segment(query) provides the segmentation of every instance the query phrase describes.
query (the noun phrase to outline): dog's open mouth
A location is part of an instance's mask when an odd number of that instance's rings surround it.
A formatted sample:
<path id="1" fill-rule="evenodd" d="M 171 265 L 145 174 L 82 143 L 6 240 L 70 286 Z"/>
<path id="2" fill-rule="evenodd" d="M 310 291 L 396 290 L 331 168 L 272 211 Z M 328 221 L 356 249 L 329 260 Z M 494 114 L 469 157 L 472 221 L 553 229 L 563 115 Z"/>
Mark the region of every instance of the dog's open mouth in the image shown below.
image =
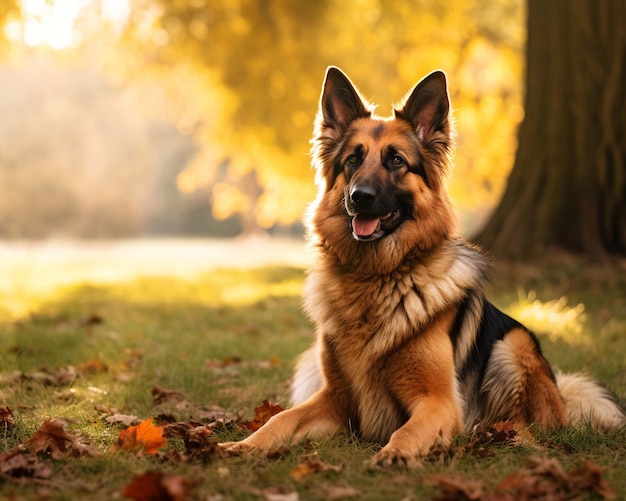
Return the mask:
<path id="1" fill-rule="evenodd" d="M 383 217 L 376 217 L 366 214 L 357 214 L 353 216 L 351 220 L 353 236 L 358 240 L 367 241 L 376 240 L 394 229 L 399 225 L 401 218 L 401 210 L 398 208 Z"/>

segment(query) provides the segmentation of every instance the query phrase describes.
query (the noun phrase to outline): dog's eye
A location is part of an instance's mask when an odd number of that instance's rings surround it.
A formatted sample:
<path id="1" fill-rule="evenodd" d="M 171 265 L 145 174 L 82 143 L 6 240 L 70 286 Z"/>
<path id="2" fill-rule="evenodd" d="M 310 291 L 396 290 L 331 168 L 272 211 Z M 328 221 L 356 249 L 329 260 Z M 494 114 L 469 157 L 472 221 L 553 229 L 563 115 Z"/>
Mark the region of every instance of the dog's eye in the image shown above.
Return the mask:
<path id="1" fill-rule="evenodd" d="M 391 157 L 390 161 L 390 165 L 397 168 L 402 166 L 406 163 L 405 162 L 404 158 L 401 156 L 396 154 Z"/>
<path id="2" fill-rule="evenodd" d="M 346 161 L 346 164 L 351 167 L 358 165 L 358 156 L 355 154 L 349 155 Z"/>

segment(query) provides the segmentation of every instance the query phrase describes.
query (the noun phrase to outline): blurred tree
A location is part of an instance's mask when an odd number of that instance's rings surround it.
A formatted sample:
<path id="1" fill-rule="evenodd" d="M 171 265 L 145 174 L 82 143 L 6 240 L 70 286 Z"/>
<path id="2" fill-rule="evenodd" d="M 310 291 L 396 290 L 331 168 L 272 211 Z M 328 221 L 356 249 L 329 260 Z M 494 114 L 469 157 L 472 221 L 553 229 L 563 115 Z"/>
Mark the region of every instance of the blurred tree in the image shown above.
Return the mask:
<path id="1" fill-rule="evenodd" d="M 585 0 L 528 0 L 528 26 L 526 115 L 519 132 L 519 147 L 512 172 L 502 200 L 488 223 L 476 240 L 500 256 L 523 256 L 540 253 L 555 247 L 597 258 L 612 254 L 626 255 L 626 3 L 622 0 L 604 0 L 596 2 Z"/>
<path id="2" fill-rule="evenodd" d="M 245 227 L 253 231 L 255 224 L 265 227 L 299 220 L 307 203 L 314 198 L 313 176 L 306 156 L 324 70 L 329 64 L 340 65 L 368 97 L 383 106 L 381 115 L 389 114 L 393 100 L 397 100 L 427 73 L 438 67 L 448 71 L 453 102 L 459 110 L 457 116 L 460 140 L 456 175 L 450 187 L 460 209 L 488 204 L 499 195 L 516 148 L 514 131 L 521 117 L 521 52 L 525 34 L 521 20 L 521 1 L 495 0 L 486 11 L 480 0 L 466 2 L 417 0 L 413 2 L 370 0 L 300 2 L 248 0 L 158 0 L 157 10 L 151 0 L 145 0 L 145 4 L 137 3 L 131 17 L 131 29 L 123 43 L 124 54 L 134 53 L 134 58 L 127 65 L 127 74 L 142 77 L 149 73 L 171 83 L 173 100 L 179 104 L 179 122 L 187 124 L 202 148 L 178 179 L 180 189 L 188 193 L 212 185 L 214 215 L 223 218 L 235 213 L 245 214 Z M 217 180 L 217 175 L 226 160 L 227 178 Z M 114 59 L 119 70 L 119 52 Z"/>
<path id="3" fill-rule="evenodd" d="M 0 0 L 0 24 L 5 21 L 3 33 L 12 43 L 11 61 L 16 68 L 33 56 L 69 61 L 101 71 L 103 58 L 108 75 L 134 104 L 116 115 L 120 127 L 108 122 L 102 131 L 113 134 L 110 145 L 103 154 L 110 159 L 127 121 L 174 123 L 186 153 L 167 155 L 167 142 L 148 132 L 129 153 L 120 145 L 121 159 L 108 177 L 107 194 L 94 192 L 105 175 L 91 176 L 99 182 L 81 183 L 82 174 L 96 167 L 77 163 L 104 164 L 104 157 L 78 157 L 70 150 L 79 130 L 63 135 L 62 125 L 72 129 L 72 120 L 60 118 L 55 110 L 38 115 L 49 123 L 38 122 L 42 135 L 23 134 L 20 142 L 3 142 L 11 162 L 0 160 L 0 214 L 23 214 L 19 204 L 46 179 L 46 191 L 74 207 L 62 214 L 59 210 L 29 211 L 29 232 L 49 231 L 48 215 L 55 214 L 54 221 L 89 212 L 96 219 L 107 212 L 104 206 L 95 207 L 97 200 L 123 208 L 124 184 L 115 179 L 123 171 L 137 187 L 143 183 L 143 195 L 129 198 L 129 217 L 120 219 L 120 232 L 188 228 L 182 219 L 187 202 L 196 222 L 202 212 L 201 196 L 217 218 L 231 220 L 238 213 L 240 227 L 248 231 L 297 222 L 315 193 L 307 152 L 324 71 L 329 64 L 341 66 L 367 96 L 380 105 L 383 117 L 391 111 L 391 105 L 427 73 L 439 67 L 448 73 L 459 135 L 456 171 L 449 188 L 461 213 L 475 212 L 463 222 L 475 224 L 477 208 L 484 212 L 500 195 L 516 149 L 515 129 L 522 116 L 521 97 L 522 48 L 525 34 L 521 16 L 522 0 L 492 0 L 486 9 L 483 0 L 413 0 L 319 0 L 314 2 L 281 0 L 147 0 L 87 2 L 20 2 L 21 12 L 8 0 Z M 174 191 L 161 191 L 174 175 L 181 195 L 179 208 L 173 208 Z M 2 85 L 17 91 L 20 102 L 29 103 L 28 87 Z M 56 151 L 31 162 L 32 151 Z M 51 87 L 43 103 L 60 101 Z M 29 155 L 18 152 L 30 139 L 34 140 Z M 165 207 L 172 209 L 171 217 L 159 225 Z M 70 23 L 57 23 L 60 11 Z M 81 228 L 107 228 L 86 222 Z M 141 112 L 134 107 L 137 98 L 143 102 Z M 4 115 L 5 124 L 20 117 Z M 82 122 L 80 110 L 68 105 Z M 141 147 L 140 161 L 131 158 Z"/>

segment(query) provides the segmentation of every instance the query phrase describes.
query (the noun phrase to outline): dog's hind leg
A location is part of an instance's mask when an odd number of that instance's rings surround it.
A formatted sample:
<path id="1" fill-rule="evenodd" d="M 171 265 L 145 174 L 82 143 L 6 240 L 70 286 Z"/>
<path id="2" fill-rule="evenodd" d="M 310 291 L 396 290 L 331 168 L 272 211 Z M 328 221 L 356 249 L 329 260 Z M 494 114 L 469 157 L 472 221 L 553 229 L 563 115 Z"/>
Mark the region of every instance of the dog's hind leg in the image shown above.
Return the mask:
<path id="1" fill-rule="evenodd" d="M 537 425 L 544 428 L 553 428 L 567 425 L 568 418 L 563 400 L 558 390 L 552 371 L 540 351 L 536 341 L 529 332 L 522 328 L 515 328 L 506 334 L 503 339 L 494 344 L 481 390 L 486 402 L 481 425 L 488 427 L 502 420 L 512 420 L 519 432 L 531 425 Z"/>

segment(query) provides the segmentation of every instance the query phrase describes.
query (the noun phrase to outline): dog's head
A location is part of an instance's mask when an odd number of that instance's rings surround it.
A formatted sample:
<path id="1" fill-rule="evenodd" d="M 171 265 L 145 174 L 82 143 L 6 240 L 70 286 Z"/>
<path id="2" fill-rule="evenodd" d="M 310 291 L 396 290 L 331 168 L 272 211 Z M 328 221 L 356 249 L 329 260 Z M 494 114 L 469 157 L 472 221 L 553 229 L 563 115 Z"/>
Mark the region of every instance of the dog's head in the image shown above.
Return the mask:
<path id="1" fill-rule="evenodd" d="M 433 72 L 418 83 L 388 119 L 374 116 L 372 106 L 364 100 L 350 81 L 338 68 L 330 67 L 327 72 L 321 96 L 312 149 L 320 192 L 311 216 L 312 232 L 343 261 L 352 261 L 374 248 L 379 259 L 392 252 L 394 261 L 412 251 L 427 251 L 438 245 L 455 231 L 455 218 L 445 190 L 445 181 L 450 165 L 453 143 L 449 113 L 450 108 L 445 75 L 439 71 Z"/>

